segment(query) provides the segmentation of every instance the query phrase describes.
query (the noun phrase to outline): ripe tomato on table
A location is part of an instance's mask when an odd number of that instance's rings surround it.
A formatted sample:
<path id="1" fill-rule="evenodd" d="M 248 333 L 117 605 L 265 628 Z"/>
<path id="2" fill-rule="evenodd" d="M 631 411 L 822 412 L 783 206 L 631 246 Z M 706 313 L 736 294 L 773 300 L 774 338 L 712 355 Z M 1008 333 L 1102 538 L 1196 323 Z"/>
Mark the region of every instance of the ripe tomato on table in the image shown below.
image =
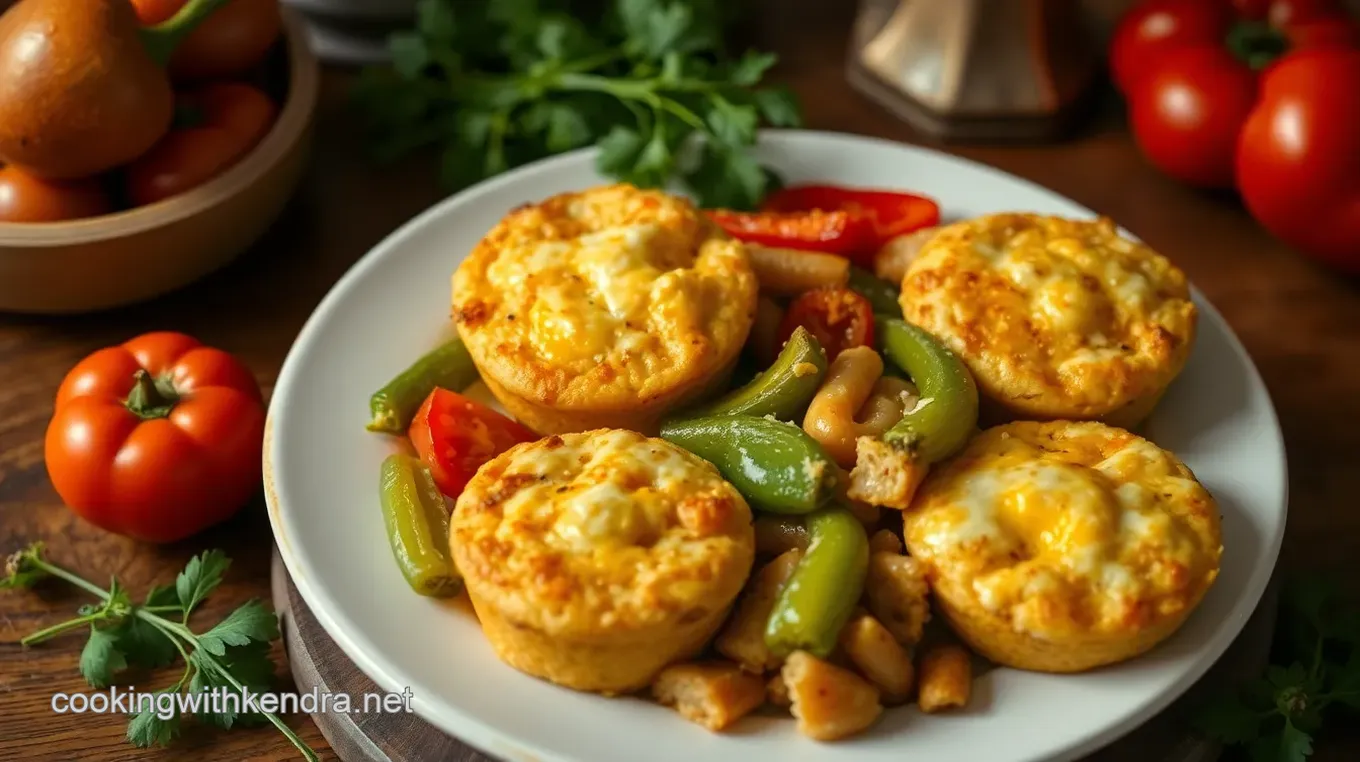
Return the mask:
<path id="1" fill-rule="evenodd" d="M 519 443 L 534 441 L 539 438 L 533 431 L 513 420 L 460 394 L 437 387 L 431 392 L 414 417 L 408 431 L 409 438 L 421 459 L 429 469 L 441 492 L 447 496 L 456 498 L 479 468 L 487 462 Z"/>
<path id="2" fill-rule="evenodd" d="M 1238 185 L 1242 199 L 1255 218 L 1274 235 L 1326 264 L 1354 273 L 1360 273 L 1360 50 L 1335 48 L 1305 51 L 1284 59 L 1265 74 L 1258 103 L 1246 121 L 1236 153 Z"/>
<path id="3" fill-rule="evenodd" d="M 1146 0 L 1122 17 L 1111 42 L 1110 63 L 1115 82 L 1128 98 L 1131 124 L 1136 141 L 1148 160 L 1168 175 L 1194 186 L 1230 189 L 1235 183 L 1235 158 L 1239 132 L 1256 103 L 1259 72 L 1303 50 L 1360 45 L 1360 28 L 1339 10 L 1335 0 Z"/>
<path id="4" fill-rule="evenodd" d="M 55 490 L 74 512 L 105 530 L 149 542 L 173 542 L 192 535 L 233 515 L 260 487 L 264 410 L 259 386 L 250 371 L 230 355 L 180 333 L 156 332 L 95 352 L 76 365 L 61 384 L 45 440 L 45 462 Z"/>
<path id="5" fill-rule="evenodd" d="M 235 77 L 244 74 L 263 61 L 270 48 L 280 35 L 282 24 L 279 0 L 228 0 L 188 35 L 172 55 L 168 69 L 173 79 L 180 81 Z M 132 0 L 140 22 L 146 27 L 168 22 L 189 0 Z"/>
<path id="6" fill-rule="evenodd" d="M 266 94 L 251 86 L 238 83 L 216 83 L 176 95 L 176 122 L 169 133 L 149 152 L 127 168 L 127 188 L 129 199 L 138 206 L 150 204 L 179 194 L 205 183 L 228 169 L 248 154 L 267 135 L 278 110 Z"/>

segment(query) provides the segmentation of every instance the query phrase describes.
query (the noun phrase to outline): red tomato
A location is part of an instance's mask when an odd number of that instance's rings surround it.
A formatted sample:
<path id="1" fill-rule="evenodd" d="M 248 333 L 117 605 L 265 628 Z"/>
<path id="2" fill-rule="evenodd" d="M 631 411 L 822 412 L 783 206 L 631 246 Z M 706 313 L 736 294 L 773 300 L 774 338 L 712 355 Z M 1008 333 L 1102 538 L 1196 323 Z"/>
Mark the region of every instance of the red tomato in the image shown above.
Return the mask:
<path id="1" fill-rule="evenodd" d="M 1169 175 L 1195 186 L 1225 188 L 1233 186 L 1237 137 L 1256 100 L 1258 72 L 1302 50 L 1360 44 L 1360 28 L 1336 10 L 1335 3 L 1318 0 L 1236 0 L 1146 0 L 1127 13 L 1117 27 L 1111 42 L 1110 63 L 1114 78 L 1129 100 L 1132 128 L 1138 144 L 1150 162 Z"/>
<path id="2" fill-rule="evenodd" d="M 1165 51 L 1189 45 L 1200 45 L 1210 39 L 1221 39 L 1232 22 L 1232 13 L 1225 4 L 1211 0 L 1148 0 L 1132 7 L 1119 21 L 1110 43 L 1110 66 L 1113 79 L 1121 91 L 1128 94 L 1136 79 L 1146 73 Z"/>
<path id="3" fill-rule="evenodd" d="M 457 393 L 437 388 L 427 398 L 413 419 L 407 433 L 422 461 L 429 467 L 436 482 L 445 495 L 456 498 L 471 478 L 482 465 L 519 443 L 533 441 L 539 438 L 534 432 L 505 416 Z"/>
<path id="4" fill-rule="evenodd" d="M 177 96 L 177 119 L 186 119 L 190 123 L 177 125 L 151 150 L 126 169 L 128 197 L 138 206 L 147 205 L 182 193 L 209 181 L 231 167 L 251 151 L 268 132 L 276 115 L 276 107 L 264 93 L 253 87 L 238 83 L 217 83 Z"/>
<path id="5" fill-rule="evenodd" d="M 1327 264 L 1360 274 L 1360 50 L 1339 48 L 1304 51 L 1281 61 L 1264 76 L 1260 100 L 1242 130 L 1236 156 L 1239 192 L 1251 213 L 1274 235 Z"/>
<path id="6" fill-rule="evenodd" d="M 231 517 L 260 488 L 264 409 L 259 386 L 250 371 L 232 356 L 180 333 L 159 332 L 140 336 L 120 345 L 95 352 L 76 365 L 61 384 L 45 441 L 45 460 L 52 484 L 72 511 L 103 529 L 147 542 L 174 542 Z"/>
<path id="7" fill-rule="evenodd" d="M 775 354 L 801 324 L 820 342 L 829 359 L 833 359 L 843 350 L 859 346 L 872 346 L 874 337 L 873 308 L 866 299 L 850 289 L 835 287 L 805 292 L 791 303 L 779 327 Z"/>
<path id="8" fill-rule="evenodd" d="M 182 41 L 171 58 L 169 70 L 173 79 L 180 81 L 235 77 L 245 73 L 261 62 L 280 35 L 282 26 L 279 0 L 231 0 L 207 18 Z M 140 21 L 145 26 L 157 25 L 169 20 L 186 4 L 188 0 L 132 0 Z"/>
<path id="9" fill-rule="evenodd" d="M 1138 93 L 1130 102 L 1130 122 L 1136 143 L 1147 158 L 1162 171 L 1176 179 L 1194 186 L 1216 188 L 1232 187 L 1234 180 L 1234 158 L 1238 133 L 1256 99 L 1256 75 L 1221 47 L 1188 47 L 1165 53 L 1164 64 L 1155 68 L 1138 82 Z"/>
<path id="10" fill-rule="evenodd" d="M 0 222 L 33 223 L 63 221 L 98 216 L 113 211 L 109 201 L 98 180 L 59 181 L 39 179 L 14 167 L 2 167 L 0 171 Z"/>

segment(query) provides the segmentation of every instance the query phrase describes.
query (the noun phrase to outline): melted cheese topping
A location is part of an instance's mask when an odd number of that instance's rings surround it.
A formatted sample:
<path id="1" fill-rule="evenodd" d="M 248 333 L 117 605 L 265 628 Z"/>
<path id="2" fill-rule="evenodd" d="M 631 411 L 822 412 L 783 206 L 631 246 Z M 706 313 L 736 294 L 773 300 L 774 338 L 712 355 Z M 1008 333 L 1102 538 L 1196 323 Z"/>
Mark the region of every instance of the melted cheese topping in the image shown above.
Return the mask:
<path id="1" fill-rule="evenodd" d="M 657 397 L 684 385 L 702 382 L 737 355 L 753 321 L 756 285 L 743 245 L 729 238 L 684 199 L 623 184 L 557 196 L 509 214 L 459 268 L 453 279 L 454 315 L 478 367 L 521 397 L 565 408 L 611 408 Z"/>
<path id="2" fill-rule="evenodd" d="M 741 496 L 710 464 L 664 441 L 620 429 L 550 437 L 514 448 L 481 468 L 457 501 L 452 520 L 452 546 L 460 571 L 481 597 L 494 600 L 507 616 L 554 632 L 577 626 L 638 626 L 728 605 L 748 576 L 754 556 L 752 514 Z"/>
<path id="3" fill-rule="evenodd" d="M 1036 418 L 1095 419 L 1147 396 L 1158 394 L 1182 370 L 1194 338 L 1196 314 L 1183 273 L 1146 246 L 1120 236 L 1111 220 L 1080 221 L 1026 214 L 999 214 L 956 224 L 939 231 L 925 246 L 904 277 L 901 300 L 905 318 L 944 340 L 972 370 L 982 391 L 1012 409 Z"/>
<path id="4" fill-rule="evenodd" d="M 949 579 L 949 589 L 967 591 L 976 605 L 1034 637 L 1050 638 L 1077 633 L 1136 630 L 1194 605 L 1216 576 L 1222 550 L 1216 502 L 1179 460 L 1142 438 L 1100 423 L 1015 423 L 983 432 L 959 456 L 927 480 L 905 522 L 904 536 L 911 553 L 931 565 L 936 575 Z"/>

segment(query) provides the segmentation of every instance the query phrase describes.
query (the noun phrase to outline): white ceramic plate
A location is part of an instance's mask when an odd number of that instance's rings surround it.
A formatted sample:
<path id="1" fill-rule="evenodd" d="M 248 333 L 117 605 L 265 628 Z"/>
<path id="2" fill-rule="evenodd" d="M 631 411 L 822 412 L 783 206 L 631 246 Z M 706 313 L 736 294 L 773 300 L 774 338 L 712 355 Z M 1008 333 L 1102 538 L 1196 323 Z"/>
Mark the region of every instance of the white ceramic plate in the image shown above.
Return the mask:
<path id="1" fill-rule="evenodd" d="M 912 709 L 890 709 L 870 732 L 851 741 L 822 745 L 796 735 L 792 720 L 750 717 L 729 734 L 712 734 L 658 705 L 635 699 L 608 699 L 571 692 L 520 674 L 497 661 L 471 615 L 456 607 L 418 597 L 407 588 L 390 554 L 377 503 L 378 468 L 392 442 L 365 431 L 368 395 L 446 336 L 451 273 L 480 237 L 513 206 L 603 182 L 585 151 L 533 164 L 472 188 L 427 211 L 382 242 L 339 281 L 306 324 L 284 364 L 271 404 L 272 440 L 265 459 L 273 480 L 269 511 L 282 557 L 304 599 L 339 646 L 385 690 L 412 689 L 414 710 L 439 728 L 501 758 L 518 762 L 752 762 L 900 762 L 904 760 L 1027 762 L 1071 760 L 1115 740 L 1169 704 L 1218 658 L 1249 618 L 1273 570 L 1285 525 L 1287 480 L 1284 448 L 1270 399 L 1250 360 L 1219 314 L 1196 293 L 1203 315 L 1194 355 L 1147 427 L 1149 438 L 1181 455 L 1217 498 L 1222 508 L 1225 557 L 1220 579 L 1182 631 L 1148 655 L 1120 666 L 1075 676 L 1051 676 L 999 668 L 978 679 L 970 708 L 957 715 L 924 716 Z M 807 132 L 769 132 L 762 139 L 758 155 L 792 182 L 815 181 L 916 190 L 938 198 L 947 219 L 1015 209 L 1089 218 L 1093 213 L 1040 187 L 990 168 L 919 148 L 853 136 Z"/>

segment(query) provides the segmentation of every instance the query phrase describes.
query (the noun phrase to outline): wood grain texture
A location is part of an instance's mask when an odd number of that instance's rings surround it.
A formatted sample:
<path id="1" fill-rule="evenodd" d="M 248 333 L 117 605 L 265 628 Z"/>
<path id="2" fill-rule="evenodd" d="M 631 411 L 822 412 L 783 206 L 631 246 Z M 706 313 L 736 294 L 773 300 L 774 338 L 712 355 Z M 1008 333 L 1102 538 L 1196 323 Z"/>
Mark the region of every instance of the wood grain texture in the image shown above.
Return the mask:
<path id="1" fill-rule="evenodd" d="M 349 74 L 327 72 L 319 109 L 315 159 L 298 195 L 275 227 L 251 251 L 203 282 L 142 306 L 76 318 L 0 318 L 0 550 L 46 539 L 54 559 L 98 581 L 114 573 L 137 593 L 174 575 L 188 557 L 207 547 L 221 547 L 237 560 L 220 591 L 195 619 L 210 623 L 250 597 L 267 597 L 270 534 L 262 499 L 254 501 L 236 519 L 193 540 L 164 548 L 149 548 L 106 535 L 76 519 L 58 503 L 42 464 L 42 442 L 55 391 L 66 370 L 89 352 L 149 330 L 176 328 L 236 353 L 254 370 L 268 393 L 296 332 L 332 283 L 363 253 L 414 214 L 438 199 L 435 161 L 427 155 L 384 170 L 365 165 L 343 101 Z M 1360 513 L 1352 509 L 1360 484 L 1353 453 L 1360 452 L 1360 331 L 1360 284 L 1325 273 L 1266 236 L 1233 199 L 1196 193 L 1156 174 L 1140 159 L 1123 127 L 1117 104 L 1110 102 L 1100 120 L 1068 143 L 1030 148 L 961 147 L 954 152 L 1026 177 L 1114 218 L 1181 264 L 1233 326 L 1260 368 L 1279 412 L 1290 455 L 1292 512 L 1282 561 L 1287 568 L 1338 571 L 1352 593 L 1360 593 L 1360 577 L 1346 573 L 1360 554 Z M 57 716 L 49 710 L 52 692 L 83 690 L 76 668 L 82 639 L 73 635 L 27 651 L 15 645 L 20 636 L 68 617 L 86 599 L 62 587 L 39 594 L 0 594 L 0 754 L 8 760 L 294 760 L 289 744 L 273 728 L 194 732 L 172 749 L 141 752 L 123 743 L 124 718 L 108 715 Z M 843 71 L 852 8 L 849 3 L 763 0 L 751 42 L 783 54 L 774 78 L 788 83 L 802 96 L 810 127 L 924 142 L 889 116 L 846 87 Z M 1333 729 L 1318 747 L 1314 762 L 1360 760 L 1360 725 Z M 326 744 L 311 722 L 292 717 L 305 739 L 320 749 Z M 157 687 L 175 679 L 170 672 L 157 672 L 142 682 Z M 901 178 L 908 188 L 921 179 Z"/>

